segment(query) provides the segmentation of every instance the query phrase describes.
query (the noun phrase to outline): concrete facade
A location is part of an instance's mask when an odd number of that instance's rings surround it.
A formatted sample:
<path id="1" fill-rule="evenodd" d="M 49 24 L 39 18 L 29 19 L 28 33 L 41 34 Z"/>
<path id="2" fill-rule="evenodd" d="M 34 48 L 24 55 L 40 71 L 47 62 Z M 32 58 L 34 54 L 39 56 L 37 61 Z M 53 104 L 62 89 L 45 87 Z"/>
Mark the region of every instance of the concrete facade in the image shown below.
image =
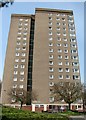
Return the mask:
<path id="1" fill-rule="evenodd" d="M 9 97 L 8 93 L 13 87 L 23 89 L 27 91 L 31 86 L 32 91 L 36 91 L 38 95 L 37 101 L 32 101 L 33 104 L 45 104 L 45 105 L 54 103 L 54 98 L 51 93 L 52 93 L 52 88 L 55 82 L 64 82 L 62 81 L 68 82 L 80 82 L 80 70 L 79 65 L 78 50 L 76 36 L 74 21 L 73 11 L 69 10 L 43 9 L 45 8 L 36 8 L 35 15 L 15 15 L 17 14 L 12 15 L 11 20 L 10 32 L 9 33 L 7 50 L 5 64 L 3 79 L 2 92 L 2 102 L 3 104 L 7 104 L 12 102 Z M 34 107 L 33 110 L 34 112 Z"/>

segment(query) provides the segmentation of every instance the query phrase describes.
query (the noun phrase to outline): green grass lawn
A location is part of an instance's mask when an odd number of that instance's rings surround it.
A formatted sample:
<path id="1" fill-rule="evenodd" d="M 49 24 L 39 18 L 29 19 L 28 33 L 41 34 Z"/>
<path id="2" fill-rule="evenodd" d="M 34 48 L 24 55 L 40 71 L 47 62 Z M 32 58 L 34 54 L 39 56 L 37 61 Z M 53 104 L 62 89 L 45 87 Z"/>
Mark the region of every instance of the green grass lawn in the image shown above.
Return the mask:
<path id="1" fill-rule="evenodd" d="M 2 107 L 2 120 L 68 120 L 68 116 L 73 115 L 77 115 L 81 113 L 77 113 L 69 111 L 61 113 L 43 113 L 33 112 L 29 111 L 19 110 L 15 108 L 6 107 Z"/>

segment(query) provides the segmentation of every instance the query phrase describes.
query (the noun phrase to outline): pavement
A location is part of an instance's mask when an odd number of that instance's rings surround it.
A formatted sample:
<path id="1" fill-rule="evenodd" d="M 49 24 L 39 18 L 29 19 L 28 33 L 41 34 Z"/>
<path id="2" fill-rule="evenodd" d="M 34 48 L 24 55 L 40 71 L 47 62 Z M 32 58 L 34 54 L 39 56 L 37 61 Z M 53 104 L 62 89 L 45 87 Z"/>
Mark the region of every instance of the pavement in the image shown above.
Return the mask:
<path id="1" fill-rule="evenodd" d="M 71 116 L 70 115 L 69 120 L 86 120 L 86 115 L 82 115 L 84 116 Z"/>

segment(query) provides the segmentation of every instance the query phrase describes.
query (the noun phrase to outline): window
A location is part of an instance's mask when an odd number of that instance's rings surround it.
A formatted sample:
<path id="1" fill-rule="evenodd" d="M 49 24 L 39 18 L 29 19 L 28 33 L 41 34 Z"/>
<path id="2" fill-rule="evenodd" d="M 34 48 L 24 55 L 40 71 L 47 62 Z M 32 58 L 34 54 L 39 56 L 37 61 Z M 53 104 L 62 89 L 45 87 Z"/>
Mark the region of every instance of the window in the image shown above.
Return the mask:
<path id="1" fill-rule="evenodd" d="M 27 32 L 22 33 L 25 35 L 27 35 Z"/>
<path id="2" fill-rule="evenodd" d="M 60 27 L 57 27 L 57 30 L 60 30 Z"/>
<path id="3" fill-rule="evenodd" d="M 49 22 L 49 25 L 52 25 L 52 22 Z"/>
<path id="4" fill-rule="evenodd" d="M 26 32 L 28 28 L 26 27 L 24 27 L 24 29 Z"/>
<path id="5" fill-rule="evenodd" d="M 20 17 L 19 21 L 23 21 L 22 17 L 21 19 Z"/>
<path id="6" fill-rule="evenodd" d="M 63 79 L 63 75 L 59 75 L 58 77 L 59 79 Z"/>
<path id="7" fill-rule="evenodd" d="M 61 38 L 59 37 L 56 39 L 59 41 L 61 41 Z"/>
<path id="8" fill-rule="evenodd" d="M 50 74 L 49 79 L 53 79 L 54 77 L 55 76 L 51 75 Z"/>
<path id="9" fill-rule="evenodd" d="M 25 59 L 21 59 L 21 62 L 25 62 Z"/>
<path id="10" fill-rule="evenodd" d="M 18 35 L 21 35 L 21 32 L 19 30 Z"/>
<path id="11" fill-rule="evenodd" d="M 19 62 L 19 59 L 15 59 L 15 62 Z"/>
<path id="12" fill-rule="evenodd" d="M 76 39 L 70 39 L 70 42 L 76 42 Z"/>
<path id="13" fill-rule="evenodd" d="M 18 36 L 17 39 L 20 40 L 21 40 L 21 36 Z"/>
<path id="14" fill-rule="evenodd" d="M 64 47 L 68 47 L 68 44 L 66 42 L 64 45 L 63 43 Z"/>
<path id="15" fill-rule="evenodd" d="M 19 92 L 19 95 L 23 95 L 23 92 Z"/>
<path id="16" fill-rule="evenodd" d="M 16 99 L 14 98 L 12 98 L 11 101 L 13 103 L 15 103 Z"/>
<path id="17" fill-rule="evenodd" d="M 20 75 L 24 75 L 24 71 L 22 71 L 21 70 Z"/>
<path id="18" fill-rule="evenodd" d="M 52 30 L 52 27 L 49 27 L 49 30 Z"/>
<path id="19" fill-rule="evenodd" d="M 60 32 L 57 32 L 57 35 L 61 35 Z"/>
<path id="20" fill-rule="evenodd" d="M 73 19 L 69 19 L 67 20 L 71 23 L 73 23 Z"/>
<path id="21" fill-rule="evenodd" d="M 66 60 L 65 65 L 69 65 L 69 62 L 67 61 Z"/>
<path id="22" fill-rule="evenodd" d="M 63 69 L 61 68 L 57 69 L 60 71 L 58 72 L 63 72 Z"/>
<path id="23" fill-rule="evenodd" d="M 20 81 L 24 81 L 24 78 L 20 78 Z"/>
<path id="24" fill-rule="evenodd" d="M 70 36 L 71 37 L 76 35 L 71 33 Z"/>
<path id="25" fill-rule="evenodd" d="M 66 36 L 66 33 L 63 33 L 63 36 Z"/>
<path id="26" fill-rule="evenodd" d="M 68 75 L 66 75 L 66 79 L 70 79 L 70 76 Z"/>
<path id="27" fill-rule="evenodd" d="M 49 55 L 49 59 L 53 59 L 53 55 Z"/>
<path id="28" fill-rule="evenodd" d="M 13 81 L 17 81 L 17 78 L 13 78 Z"/>
<path id="29" fill-rule="evenodd" d="M 69 32 L 74 32 L 75 34 L 75 29 L 73 28 L 68 29 L 71 31 Z"/>
<path id="30" fill-rule="evenodd" d="M 18 68 L 18 65 L 14 65 L 14 68 Z"/>
<path id="31" fill-rule="evenodd" d="M 67 41 L 67 38 L 63 38 L 64 41 Z"/>
<path id="32" fill-rule="evenodd" d="M 22 50 L 26 50 L 26 47 L 23 47 Z"/>
<path id="33" fill-rule="evenodd" d="M 66 29 L 67 28 L 63 27 L 63 30 L 66 31 Z"/>
<path id="34" fill-rule="evenodd" d="M 21 42 L 17 41 L 17 45 L 20 45 L 20 43 Z"/>
<path id="35" fill-rule="evenodd" d="M 60 42 L 59 44 L 58 42 L 57 46 L 61 46 Z"/>
<path id="36" fill-rule="evenodd" d="M 21 31 L 22 30 L 22 26 L 19 26 L 18 30 Z"/>
<path id="37" fill-rule="evenodd" d="M 49 32 L 49 35 L 52 35 L 52 32 Z"/>
<path id="38" fill-rule="evenodd" d="M 23 23 L 19 22 L 19 26 L 22 26 L 22 24 Z"/>
<path id="39" fill-rule="evenodd" d="M 23 42 L 23 45 L 26 45 L 26 42 Z"/>
<path id="40" fill-rule="evenodd" d="M 80 64 L 78 62 L 74 62 L 73 61 L 72 66 L 78 66 Z"/>
<path id="41" fill-rule="evenodd" d="M 76 48 L 76 44 L 71 44 L 71 48 L 72 47 Z"/>
<path id="42" fill-rule="evenodd" d="M 77 53 L 77 50 L 71 50 L 71 53 Z"/>
<path id="43" fill-rule="evenodd" d="M 79 69 L 75 69 L 77 68 L 73 69 L 74 74 L 75 73 L 79 73 Z"/>
<path id="44" fill-rule="evenodd" d="M 49 61 L 49 65 L 53 65 L 53 61 Z"/>
<path id="45" fill-rule="evenodd" d="M 65 14 L 61 14 L 61 16 L 65 16 Z"/>
<path id="46" fill-rule="evenodd" d="M 60 24 L 58 21 L 57 23 L 58 27 Z"/>
<path id="47" fill-rule="evenodd" d="M 54 97 L 50 97 L 49 100 L 50 103 L 54 102 Z"/>
<path id="48" fill-rule="evenodd" d="M 14 71 L 14 75 L 17 75 L 18 73 L 18 71 Z"/>
<path id="49" fill-rule="evenodd" d="M 26 26 L 29 24 L 27 23 L 23 24 Z"/>
<path id="50" fill-rule="evenodd" d="M 27 54 L 23 53 L 22 52 L 22 56 L 25 56 Z"/>
<path id="51" fill-rule="evenodd" d="M 54 70 L 51 66 L 49 69 L 49 72 L 53 72 Z"/>
<path id="52" fill-rule="evenodd" d="M 50 82 L 49 85 L 50 86 L 54 86 L 54 82 Z"/>
<path id="53" fill-rule="evenodd" d="M 71 70 L 68 68 L 66 68 L 65 71 L 68 72 Z"/>
<path id="54" fill-rule="evenodd" d="M 52 38 L 51 36 L 49 39 L 50 41 L 54 39 Z"/>
<path id="55" fill-rule="evenodd" d="M 23 85 L 20 85 L 19 88 L 23 88 Z"/>
<path id="56" fill-rule="evenodd" d="M 54 91 L 52 88 L 49 90 L 49 94 L 52 94 Z"/>
<path id="57" fill-rule="evenodd" d="M 63 26 L 66 26 L 66 23 L 63 23 Z"/>
<path id="58" fill-rule="evenodd" d="M 17 88 L 17 85 L 13 85 L 13 88 Z"/>
<path id="59" fill-rule="evenodd" d="M 16 56 L 19 56 L 19 53 L 16 53 Z"/>
<path id="60" fill-rule="evenodd" d="M 65 21 L 65 18 L 62 18 L 62 21 Z"/>
<path id="61" fill-rule="evenodd" d="M 20 48 L 18 47 L 16 47 L 16 50 L 20 50 Z"/>
<path id="62" fill-rule="evenodd" d="M 28 20 L 29 19 L 25 19 L 26 23 Z"/>
<path id="63" fill-rule="evenodd" d="M 61 19 L 57 17 L 56 20 L 60 20 Z"/>
<path id="64" fill-rule="evenodd" d="M 69 18 L 72 18 L 74 16 L 72 15 L 68 15 Z"/>
<path id="65" fill-rule="evenodd" d="M 68 50 L 64 50 L 64 53 L 68 53 Z"/>
<path id="66" fill-rule="evenodd" d="M 56 14 L 56 16 L 60 16 L 60 14 Z"/>
<path id="67" fill-rule="evenodd" d="M 49 17 L 49 20 L 52 20 L 52 17 Z"/>
<path id="68" fill-rule="evenodd" d="M 49 46 L 53 46 L 53 43 L 49 43 Z"/>
<path id="69" fill-rule="evenodd" d="M 26 35 L 25 37 L 24 35 L 23 40 L 27 40 Z"/>
<path id="70" fill-rule="evenodd" d="M 62 65 L 62 62 L 58 62 L 58 65 Z"/>
<path id="71" fill-rule="evenodd" d="M 49 49 L 49 52 L 53 52 L 53 49 Z"/>
<path id="72" fill-rule="evenodd" d="M 12 91 L 12 95 L 16 95 L 16 91 Z"/>
<path id="73" fill-rule="evenodd" d="M 62 56 L 60 55 L 58 55 L 58 59 L 62 59 Z"/>
<path id="74" fill-rule="evenodd" d="M 58 49 L 58 53 L 61 53 L 63 51 L 60 49 Z"/>
<path id="75" fill-rule="evenodd" d="M 25 64 L 24 66 L 22 63 L 21 68 L 25 68 Z"/>
<path id="76" fill-rule="evenodd" d="M 69 57 L 70 56 L 65 56 L 65 59 L 68 59 Z"/>
<path id="77" fill-rule="evenodd" d="M 73 80 L 78 79 L 80 79 L 80 76 L 76 75 L 73 75 Z"/>
<path id="78" fill-rule="evenodd" d="M 78 56 L 71 56 L 71 59 L 76 60 L 78 60 Z"/>

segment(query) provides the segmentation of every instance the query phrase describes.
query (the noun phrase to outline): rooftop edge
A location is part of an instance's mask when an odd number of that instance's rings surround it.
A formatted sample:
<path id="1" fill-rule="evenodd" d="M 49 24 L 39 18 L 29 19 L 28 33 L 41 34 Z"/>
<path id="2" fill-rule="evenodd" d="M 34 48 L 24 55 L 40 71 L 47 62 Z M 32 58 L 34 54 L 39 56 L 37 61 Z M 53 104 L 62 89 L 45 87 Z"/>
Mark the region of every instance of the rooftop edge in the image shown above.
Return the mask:
<path id="1" fill-rule="evenodd" d="M 43 8 L 35 8 L 36 13 L 38 11 L 50 12 L 54 12 L 65 13 L 69 13 L 73 14 L 73 11 L 71 10 L 65 10 L 55 9 Z"/>

